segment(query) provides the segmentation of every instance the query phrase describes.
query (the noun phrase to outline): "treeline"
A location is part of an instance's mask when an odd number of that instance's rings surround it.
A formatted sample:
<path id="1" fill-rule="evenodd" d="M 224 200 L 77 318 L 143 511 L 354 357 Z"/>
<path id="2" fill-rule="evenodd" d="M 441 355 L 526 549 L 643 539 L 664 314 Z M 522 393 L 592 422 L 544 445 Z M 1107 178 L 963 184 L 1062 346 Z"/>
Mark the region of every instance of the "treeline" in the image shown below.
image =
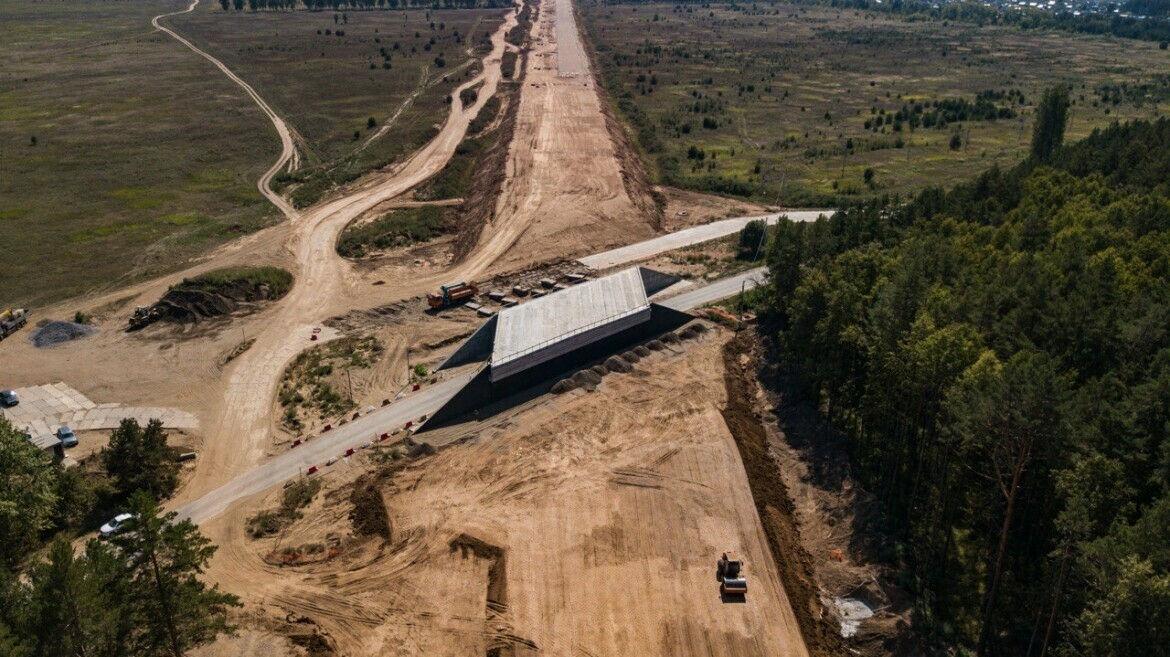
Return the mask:
<path id="1" fill-rule="evenodd" d="M 888 552 L 904 568 L 902 583 L 915 593 L 928 635 L 940 644 L 973 649 L 979 655 L 1167 655 L 1170 614 L 1170 179 L 1170 120 L 1114 125 L 1070 146 L 1059 147 L 1059 131 L 1036 129 L 1033 159 L 1008 172 L 995 169 L 953 190 L 929 189 L 905 203 L 893 197 L 851 207 L 812 224 L 781 223 L 769 232 L 767 314 L 780 357 L 835 426 L 846 434 L 853 472 L 883 502 L 890 531 L 898 539 Z M 1045 110 L 1062 127 L 1060 102 Z"/>
<path id="2" fill-rule="evenodd" d="M 0 532 L 0 655 L 7 657 L 55 657 L 74 654 L 95 657 L 182 656 L 186 650 L 231 629 L 226 619 L 226 608 L 239 604 L 235 597 L 207 587 L 198 579 L 215 549 L 190 522 L 176 522 L 174 514 L 162 514 L 156 502 L 172 494 L 178 484 L 178 465 L 161 424 L 155 419 L 142 428 L 135 420 L 125 420 L 111 435 L 109 446 L 101 454 L 102 473 L 81 466 L 63 469 L 4 418 L 0 417 Z M 122 511 L 132 514 L 125 531 L 104 542 L 91 538 L 82 553 L 76 555 L 69 539 L 92 530 Z"/>
<path id="3" fill-rule="evenodd" d="M 246 9 L 253 12 L 260 11 L 292 11 L 297 10 L 298 4 L 311 11 L 426 9 L 466 9 L 499 8 L 512 6 L 507 0 L 218 0 L 223 11 L 242 11 Z"/>
<path id="4" fill-rule="evenodd" d="M 1170 41 L 1169 3 L 1165 0 L 1130 0 L 1125 9 L 1139 16 L 1126 16 L 1105 12 L 1074 15 L 1070 11 L 1059 12 L 1029 7 L 999 7 L 970 0 L 941 3 L 934 3 L 917 0 L 895 0 L 888 2 L 877 0 L 798 0 L 796 4 L 805 4 L 883 12 L 905 16 L 910 20 L 951 20 L 986 25 L 1013 25 L 1027 30 L 1048 29 L 1098 35 L 1112 35 L 1124 38 L 1153 41 L 1165 44 Z M 755 13 L 768 9 L 772 6 L 750 2 L 744 3 L 730 2 L 725 5 L 733 10 Z M 655 0 L 605 0 L 605 4 L 652 4 Z M 675 4 L 691 4 L 710 5 L 709 0 L 678 0 Z"/>
<path id="5" fill-rule="evenodd" d="M 890 3 L 881 3 L 870 0 L 804 0 L 835 7 L 852 8 L 901 14 L 912 19 L 951 20 L 986 25 L 1013 25 L 1026 30 L 1048 29 L 1095 35 L 1109 35 L 1133 39 L 1162 42 L 1170 41 L 1170 22 L 1158 18 L 1147 19 L 1124 16 L 1105 12 L 1074 15 L 1070 12 L 1056 12 L 1037 8 L 1023 7 L 1001 8 L 972 1 L 952 2 L 939 5 L 926 2 L 895 0 Z"/>

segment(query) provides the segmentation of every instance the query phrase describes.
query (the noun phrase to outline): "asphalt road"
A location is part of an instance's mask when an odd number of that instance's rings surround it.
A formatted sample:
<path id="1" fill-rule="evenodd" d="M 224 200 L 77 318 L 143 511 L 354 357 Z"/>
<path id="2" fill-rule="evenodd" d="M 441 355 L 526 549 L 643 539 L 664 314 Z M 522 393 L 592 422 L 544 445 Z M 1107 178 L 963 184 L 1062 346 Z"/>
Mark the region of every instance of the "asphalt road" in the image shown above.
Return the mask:
<path id="1" fill-rule="evenodd" d="M 682 230 L 641 242 L 579 259 L 581 263 L 595 270 L 601 270 L 636 261 L 647 259 L 664 252 L 720 238 L 739 232 L 750 221 L 764 219 L 770 225 L 775 224 L 781 214 L 732 218 Z M 833 210 L 804 210 L 781 213 L 793 221 L 805 222 L 814 221 L 822 214 L 831 214 Z"/>
<path id="2" fill-rule="evenodd" d="M 237 501 L 284 483 L 315 464 L 323 473 L 332 468 L 345 467 L 343 460 L 326 467 L 325 462 L 367 442 L 375 442 L 381 433 L 403 428 L 407 421 L 417 421 L 422 415 L 432 413 L 448 400 L 474 376 L 473 372 L 459 375 L 413 393 L 333 430 L 324 433 L 240 476 L 219 488 L 176 510 L 180 519 L 189 519 L 197 524 L 217 516 Z M 750 289 L 763 282 L 766 268 L 760 267 L 675 296 L 659 303 L 677 310 L 686 311 L 736 294 L 745 286 Z"/>
<path id="3" fill-rule="evenodd" d="M 730 297 L 740 293 L 741 289 L 752 289 L 763 283 L 766 275 L 766 267 L 759 267 L 737 275 L 718 280 L 707 285 L 655 303 L 681 311 L 686 311 Z"/>

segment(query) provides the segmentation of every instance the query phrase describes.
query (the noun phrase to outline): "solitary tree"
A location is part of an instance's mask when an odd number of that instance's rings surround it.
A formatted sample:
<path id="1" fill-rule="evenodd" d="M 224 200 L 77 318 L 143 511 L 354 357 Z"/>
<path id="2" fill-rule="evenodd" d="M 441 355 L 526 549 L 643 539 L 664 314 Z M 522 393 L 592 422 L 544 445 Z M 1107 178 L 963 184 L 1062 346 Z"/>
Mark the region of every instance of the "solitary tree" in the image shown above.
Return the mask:
<path id="1" fill-rule="evenodd" d="M 1032 157 L 1041 162 L 1047 162 L 1054 151 L 1062 145 L 1068 117 L 1068 111 L 1070 103 L 1068 87 L 1059 85 L 1046 90 L 1038 107 L 1036 120 L 1033 131 L 1031 150 Z"/>
<path id="2" fill-rule="evenodd" d="M 140 613 L 140 630 L 135 634 L 132 655 L 182 657 L 187 649 L 211 640 L 218 634 L 235 630 L 226 619 L 227 608 L 241 605 L 235 596 L 219 591 L 217 586 L 209 589 L 199 578 L 217 548 L 188 520 L 177 522 L 174 511 L 160 516 L 158 505 L 147 493 L 139 492 L 131 498 L 129 509 L 136 519 L 128 532 L 114 537 L 111 542 L 126 556 L 127 577 L 131 596 Z"/>

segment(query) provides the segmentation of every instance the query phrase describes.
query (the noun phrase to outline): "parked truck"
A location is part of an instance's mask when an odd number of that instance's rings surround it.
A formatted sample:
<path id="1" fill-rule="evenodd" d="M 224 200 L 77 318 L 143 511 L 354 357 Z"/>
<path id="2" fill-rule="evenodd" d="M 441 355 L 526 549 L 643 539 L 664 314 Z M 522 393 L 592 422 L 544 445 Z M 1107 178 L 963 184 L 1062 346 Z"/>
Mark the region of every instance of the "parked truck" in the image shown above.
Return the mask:
<path id="1" fill-rule="evenodd" d="M 7 337 L 24 326 L 27 322 L 27 310 L 23 309 L 8 309 L 0 313 L 0 340 Z"/>
<path id="2" fill-rule="evenodd" d="M 430 307 L 435 309 L 439 309 L 451 306 L 469 300 L 476 295 L 479 291 L 478 287 L 473 284 L 464 282 L 460 282 L 455 284 L 441 286 L 440 293 L 428 293 L 427 300 Z"/>

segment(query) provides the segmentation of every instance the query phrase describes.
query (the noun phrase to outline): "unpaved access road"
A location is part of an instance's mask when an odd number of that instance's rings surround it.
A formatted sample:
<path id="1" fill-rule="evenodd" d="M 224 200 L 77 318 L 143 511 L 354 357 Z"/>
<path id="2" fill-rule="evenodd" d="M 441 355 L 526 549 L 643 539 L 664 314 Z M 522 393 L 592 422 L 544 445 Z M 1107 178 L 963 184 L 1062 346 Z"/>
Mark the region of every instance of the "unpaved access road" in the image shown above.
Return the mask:
<path id="1" fill-rule="evenodd" d="M 261 176 L 257 183 L 258 190 L 289 219 L 298 218 L 298 212 L 288 201 L 270 188 L 271 179 L 291 162 L 291 168 L 295 170 L 298 166 L 299 159 L 291 131 L 286 123 L 264 100 L 251 86 L 236 75 L 222 62 L 194 45 L 188 40 L 161 24 L 162 19 L 191 12 L 198 6 L 200 0 L 192 0 L 188 8 L 182 11 L 164 14 L 154 17 L 151 22 L 156 29 L 164 32 L 217 67 L 230 79 L 243 88 L 274 125 L 281 139 L 282 149 L 277 161 Z"/>
<path id="2" fill-rule="evenodd" d="M 774 225 L 781 216 L 786 216 L 790 221 L 807 222 L 815 221 L 819 216 L 832 214 L 833 210 L 794 210 L 778 214 L 731 218 L 685 229 L 593 255 L 582 257 L 577 260 L 587 266 L 596 270 L 602 270 L 628 263 L 650 258 L 661 253 L 721 238 L 738 232 L 751 221 L 764 220 L 769 225 Z"/>
<path id="3" fill-rule="evenodd" d="M 398 196 L 435 174 L 445 165 L 464 136 L 470 122 L 498 86 L 505 33 L 517 24 L 513 10 L 492 37 L 493 49 L 484 59 L 484 71 L 453 90 L 451 109 L 436 138 L 389 174 L 379 175 L 346 195 L 314 207 L 291 221 L 292 234 L 286 246 L 294 252 L 297 283 L 265 325 L 253 344 L 230 368 L 223 397 L 212 421 L 208 423 L 203 455 L 195 476 L 180 494 L 182 500 L 194 499 L 253 467 L 264 458 L 272 430 L 272 403 L 285 366 L 297 354 L 310 346 L 309 337 L 323 319 L 353 308 L 353 287 L 359 280 L 351 265 L 337 254 L 335 246 L 338 236 L 347 224 L 383 201 Z M 482 83 L 476 103 L 468 107 L 461 106 L 459 91 Z M 431 282 L 422 277 L 412 283 L 425 290 Z"/>
<path id="4" fill-rule="evenodd" d="M 556 62 L 561 53 L 584 53 L 572 14 L 571 4 L 565 0 L 541 0 L 538 18 L 534 24 L 513 139 L 507 160 L 505 181 L 495 207 L 495 218 L 482 232 L 476 250 L 467 258 L 461 271 L 482 271 L 488 267 L 519 269 L 542 262 L 591 253 L 600 249 L 653 237 L 653 218 L 641 209 L 654 204 L 645 198 L 633 198 L 625 183 L 627 163 L 609 131 L 594 78 L 582 61 L 581 71 L 567 78 L 558 73 Z M 650 190 L 633 191 L 634 196 L 647 196 Z"/>

